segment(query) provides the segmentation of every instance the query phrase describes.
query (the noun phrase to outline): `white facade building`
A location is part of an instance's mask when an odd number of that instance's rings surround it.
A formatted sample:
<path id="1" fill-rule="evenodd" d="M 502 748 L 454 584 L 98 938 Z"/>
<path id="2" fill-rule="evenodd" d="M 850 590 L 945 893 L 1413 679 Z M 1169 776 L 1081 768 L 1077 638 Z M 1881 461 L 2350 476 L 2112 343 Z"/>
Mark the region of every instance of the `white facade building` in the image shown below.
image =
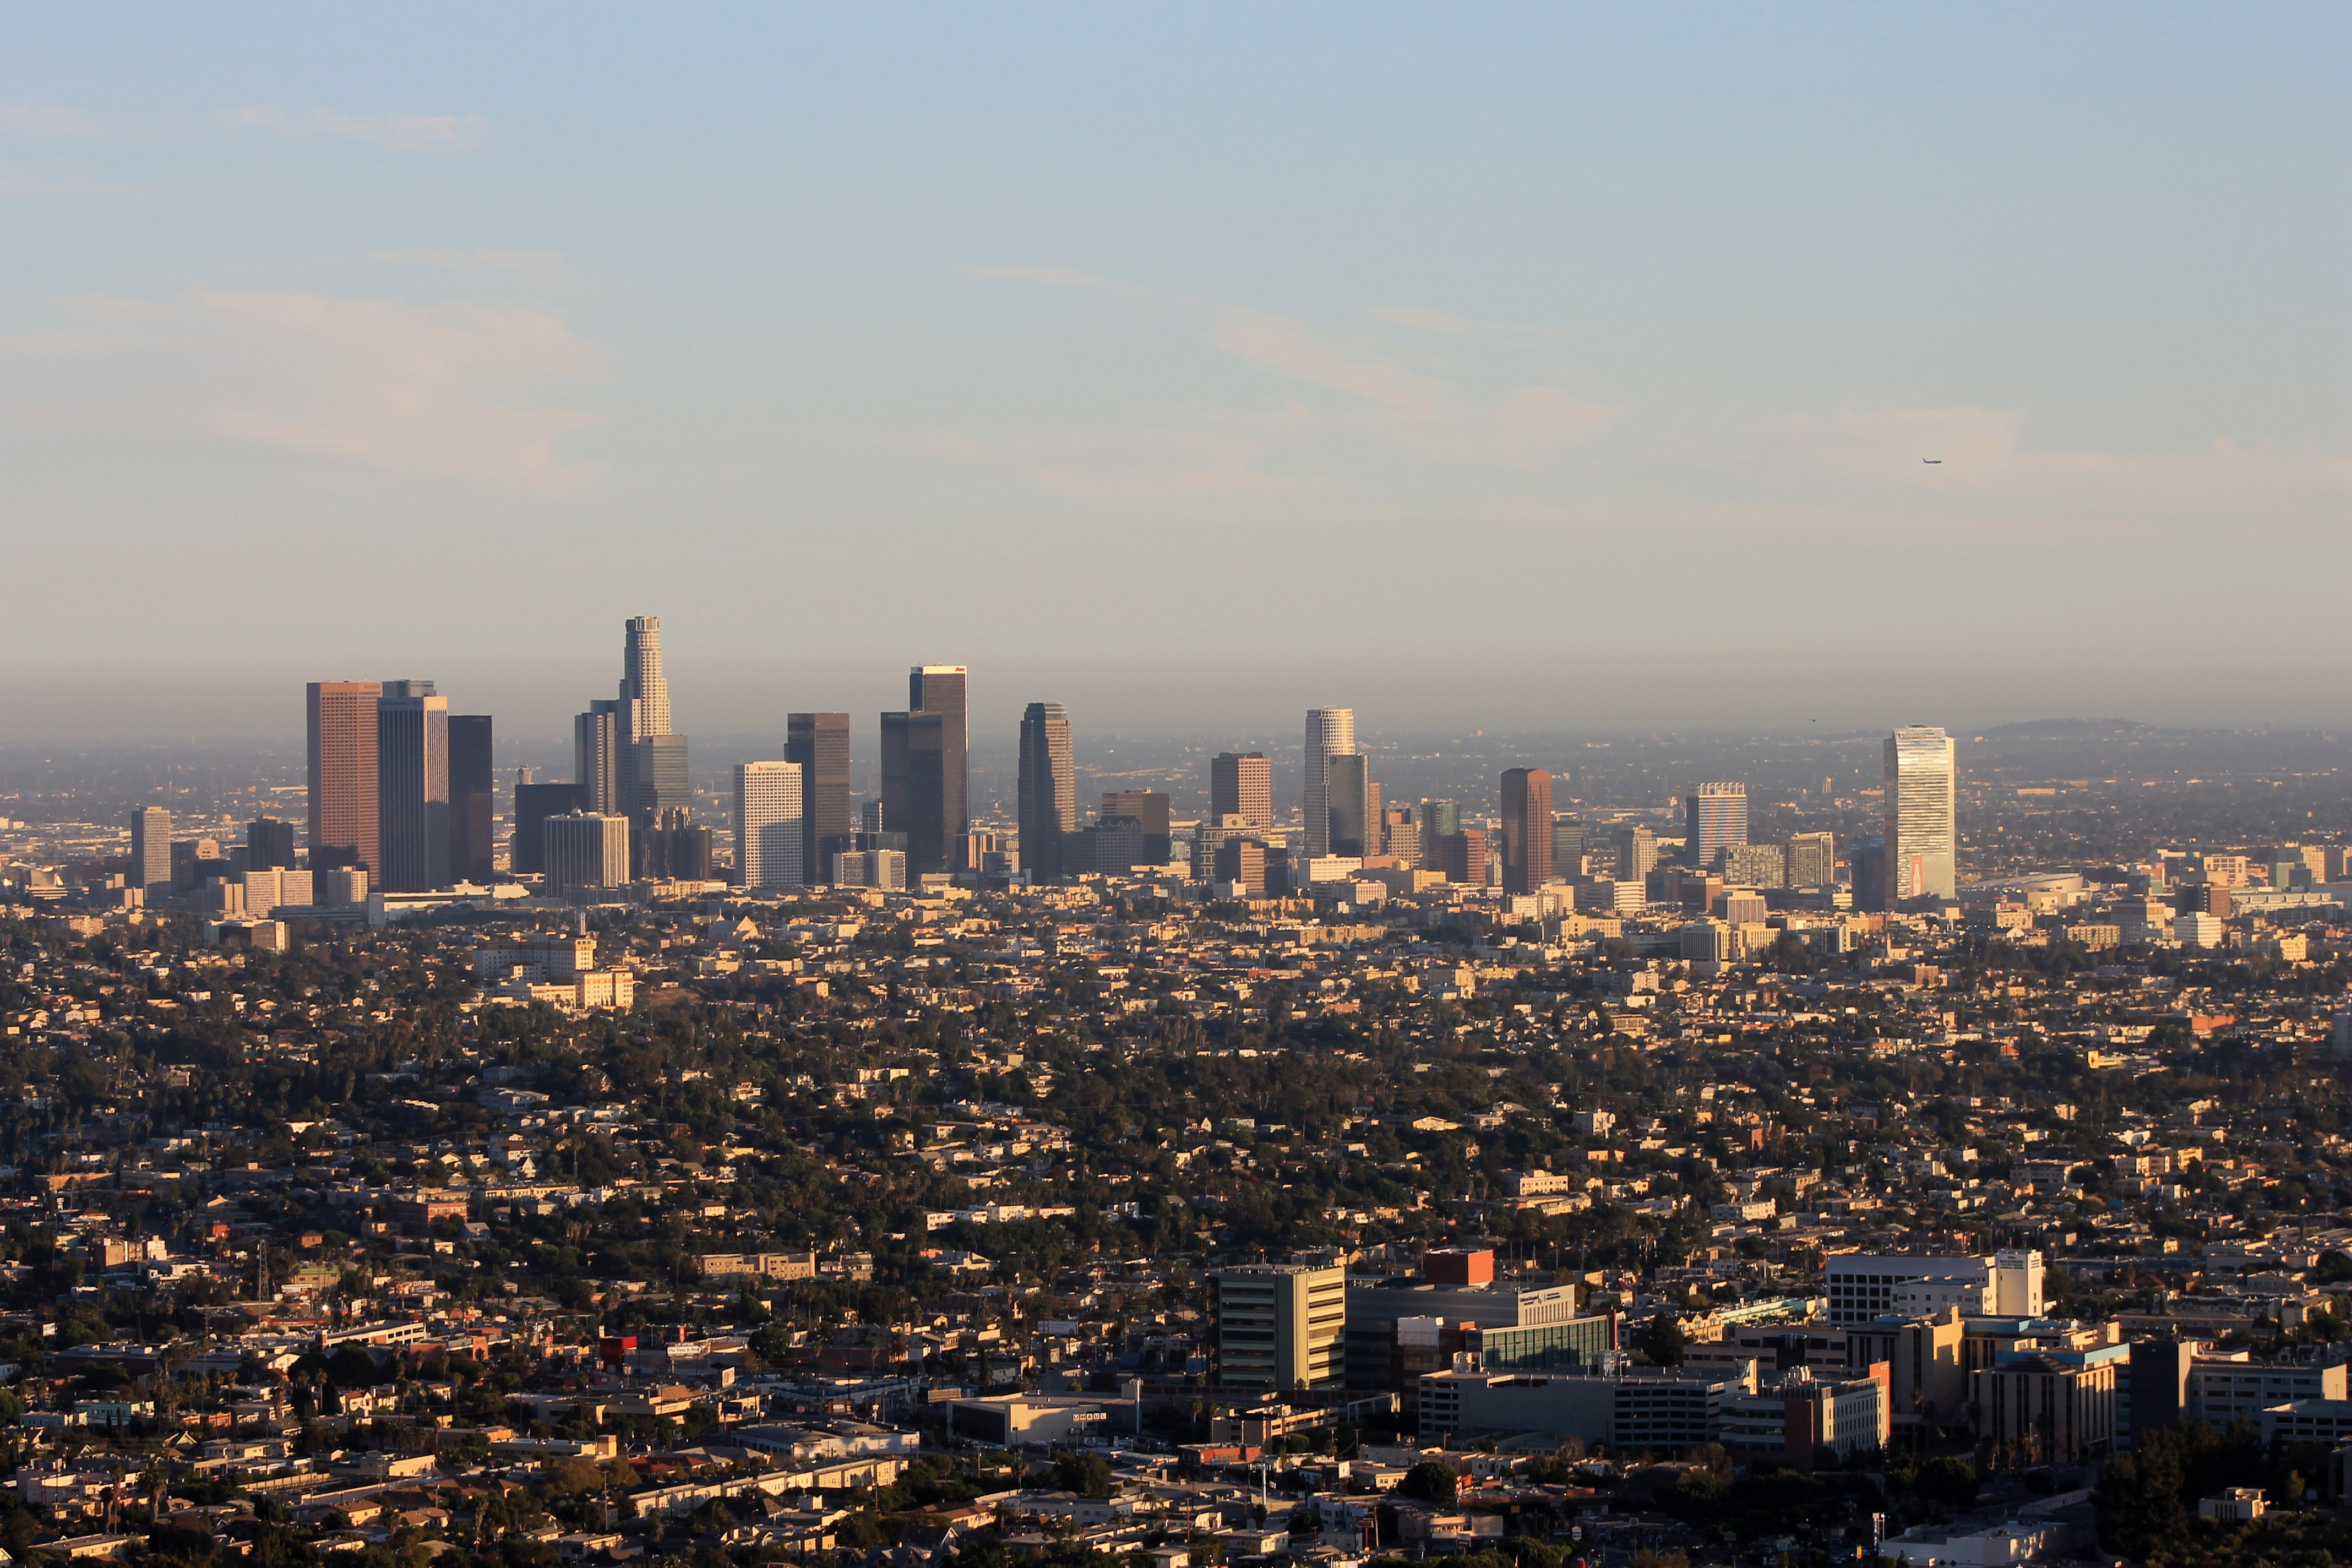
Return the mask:
<path id="1" fill-rule="evenodd" d="M 801 765 L 784 761 L 755 761 L 739 764 L 736 770 L 736 884 L 747 889 L 790 889 L 804 886 L 806 868 L 802 865 L 803 843 L 803 791 Z"/>
<path id="2" fill-rule="evenodd" d="M 1884 800 L 1885 859 L 1889 904 L 1925 895 L 1948 899 L 1957 897 L 1956 751 L 1953 740 L 1941 727 L 1908 726 L 1896 730 L 1885 743 Z"/>

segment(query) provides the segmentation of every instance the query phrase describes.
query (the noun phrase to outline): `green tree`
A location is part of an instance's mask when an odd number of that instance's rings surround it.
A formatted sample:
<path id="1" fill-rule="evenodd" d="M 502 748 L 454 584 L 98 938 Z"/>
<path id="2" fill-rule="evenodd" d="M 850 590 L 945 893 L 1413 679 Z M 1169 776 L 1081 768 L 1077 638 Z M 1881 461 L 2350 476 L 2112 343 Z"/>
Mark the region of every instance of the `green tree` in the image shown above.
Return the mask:
<path id="1" fill-rule="evenodd" d="M 1434 1459 L 1421 1461 L 1410 1469 L 1399 1486 L 1399 1490 L 1405 1495 L 1444 1505 L 1452 1505 L 1456 1496 L 1458 1479 L 1451 1465 Z"/>

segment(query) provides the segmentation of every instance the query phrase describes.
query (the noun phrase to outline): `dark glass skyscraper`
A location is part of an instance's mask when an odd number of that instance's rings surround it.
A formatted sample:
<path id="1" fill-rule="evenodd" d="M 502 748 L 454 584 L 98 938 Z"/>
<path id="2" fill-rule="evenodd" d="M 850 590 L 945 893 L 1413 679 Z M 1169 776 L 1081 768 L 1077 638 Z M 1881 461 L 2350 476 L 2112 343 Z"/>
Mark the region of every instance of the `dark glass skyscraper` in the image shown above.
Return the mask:
<path id="1" fill-rule="evenodd" d="M 1371 789 L 1367 754 L 1352 752 L 1328 755 L 1325 763 L 1325 798 L 1328 811 L 1327 854 L 1360 858 L 1378 851 L 1370 847 L 1374 826 L 1370 815 Z"/>
<path id="2" fill-rule="evenodd" d="M 247 865 L 249 869 L 261 870 L 295 868 L 297 861 L 294 824 L 265 815 L 249 822 L 247 827 Z"/>
<path id="3" fill-rule="evenodd" d="M 451 879 L 487 885 L 496 876 L 493 864 L 495 783 L 492 755 L 492 718 L 487 715 L 450 715 L 447 719 L 448 766 L 449 873 Z"/>
<path id="4" fill-rule="evenodd" d="M 371 888 L 390 891 L 429 891 L 449 881 L 449 795 L 447 700 L 435 694 L 432 681 L 391 681 L 376 702 L 379 837 L 382 864 L 371 879 Z"/>
<path id="5" fill-rule="evenodd" d="M 1020 726 L 1017 795 L 1017 812 L 1022 865 L 1033 882 L 1052 882 L 1065 876 L 1065 852 L 1069 836 L 1076 831 L 1076 786 L 1069 721 L 1061 703 L 1035 702 L 1028 704 Z"/>
<path id="6" fill-rule="evenodd" d="M 1500 783 L 1500 807 L 1505 891 L 1528 894 L 1550 880 L 1554 870 L 1553 823 L 1550 774 L 1544 769 L 1514 768 L 1502 773 Z"/>
<path id="7" fill-rule="evenodd" d="M 941 721 L 939 734 L 940 780 L 939 832 L 942 858 L 939 866 L 919 863 L 910 847 L 908 872 L 930 869 L 953 871 L 967 868 L 961 864 L 970 826 L 969 774 L 968 668 L 961 665 L 914 666 L 909 676 L 909 712 L 938 715 Z M 908 822 L 911 846 L 920 829 Z"/>
<path id="8" fill-rule="evenodd" d="M 851 847 L 849 714 L 843 712 L 798 712 L 790 714 L 784 760 L 800 765 L 803 792 L 803 876 L 806 882 L 823 882 L 829 879 L 832 854 Z"/>
<path id="9" fill-rule="evenodd" d="M 886 712 L 881 715 L 881 811 L 891 830 L 905 832 L 908 876 L 953 870 L 948 858 L 956 851 L 961 837 L 951 842 L 947 831 L 949 817 L 947 716 L 939 712 Z"/>
<path id="10" fill-rule="evenodd" d="M 544 824 L 549 817 L 590 810 L 589 786 L 576 783 L 518 784 L 515 791 L 513 835 L 510 848 L 510 869 L 516 875 L 536 875 L 544 872 Z"/>
<path id="11" fill-rule="evenodd" d="M 1165 865 L 1172 857 L 1171 805 L 1170 796 L 1162 792 L 1132 790 L 1105 793 L 1101 798 L 1100 817 L 1107 819 L 1114 816 L 1132 816 L 1141 824 L 1144 841 L 1141 863 L 1153 866 Z"/>

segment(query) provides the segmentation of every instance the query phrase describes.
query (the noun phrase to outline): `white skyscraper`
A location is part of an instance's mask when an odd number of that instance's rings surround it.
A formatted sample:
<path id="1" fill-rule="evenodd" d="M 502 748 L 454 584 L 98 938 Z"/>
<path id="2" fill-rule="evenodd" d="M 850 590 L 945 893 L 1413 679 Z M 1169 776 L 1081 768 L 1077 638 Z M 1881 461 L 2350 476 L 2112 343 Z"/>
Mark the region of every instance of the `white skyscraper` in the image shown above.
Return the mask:
<path id="1" fill-rule="evenodd" d="M 783 889 L 803 887 L 805 879 L 803 863 L 803 801 L 802 769 L 799 763 L 779 761 L 758 761 L 740 764 L 736 771 L 736 883 L 747 889 Z"/>
<path id="2" fill-rule="evenodd" d="M 1355 754 L 1354 719 L 1352 709 L 1313 709 L 1307 713 L 1305 730 L 1304 835 L 1305 858 L 1310 859 L 1328 856 L 1330 830 L 1327 765 L 1329 756 Z"/>
<path id="3" fill-rule="evenodd" d="M 1885 855 L 1889 905 L 1922 896 L 1957 897 L 1956 751 L 1953 740 L 1941 727 L 1908 726 L 1896 730 L 1885 743 Z"/>

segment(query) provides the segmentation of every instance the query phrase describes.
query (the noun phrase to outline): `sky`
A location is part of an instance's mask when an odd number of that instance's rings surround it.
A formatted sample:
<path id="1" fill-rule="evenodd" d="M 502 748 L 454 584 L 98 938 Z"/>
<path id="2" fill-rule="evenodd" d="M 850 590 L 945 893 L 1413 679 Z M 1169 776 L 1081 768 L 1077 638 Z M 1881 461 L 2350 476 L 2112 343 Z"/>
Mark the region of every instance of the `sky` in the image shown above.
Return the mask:
<path id="1" fill-rule="evenodd" d="M 970 664 L 976 727 L 1010 731 L 1026 700 L 1064 700 L 1082 731 L 1173 736 L 1294 728 L 1307 706 L 1353 705 L 1365 730 L 1729 731 L 2118 714 L 2154 722 L 2345 722 L 2352 498 L 2352 7 L 1959 5 L 18 7 L 0 57 L 0 741 L 299 735 L 305 679 L 423 677 L 520 742 L 551 742 L 617 678 L 623 618 L 662 616 L 679 730 L 779 737 L 789 710 L 898 708 L 910 663 Z"/>

